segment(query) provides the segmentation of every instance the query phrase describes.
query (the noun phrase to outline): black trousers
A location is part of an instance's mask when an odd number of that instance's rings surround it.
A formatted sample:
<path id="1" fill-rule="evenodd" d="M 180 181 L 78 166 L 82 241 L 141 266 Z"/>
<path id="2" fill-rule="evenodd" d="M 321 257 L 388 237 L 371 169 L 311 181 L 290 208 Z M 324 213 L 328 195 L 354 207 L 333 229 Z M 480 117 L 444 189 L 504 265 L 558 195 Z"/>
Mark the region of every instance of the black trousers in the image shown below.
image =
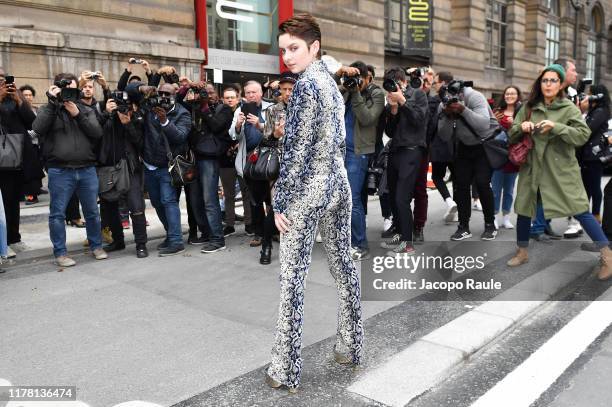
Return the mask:
<path id="1" fill-rule="evenodd" d="M 267 246 L 272 245 L 272 235 L 277 232 L 274 221 L 274 213 L 271 204 L 271 186 L 269 181 L 259 181 L 247 179 L 247 183 L 250 194 L 251 202 L 252 225 L 255 230 L 255 234 L 262 237 L 262 245 Z"/>
<path id="2" fill-rule="evenodd" d="M 202 236 L 206 238 L 210 236 L 210 231 L 205 213 L 203 213 L 204 207 L 203 197 L 201 187 L 199 182 L 195 182 L 188 184 L 184 184 L 188 219 L 189 237 L 196 238 L 199 230 Z M 180 197 L 182 188 L 177 188 L 177 201 L 180 201 Z M 194 202 L 197 200 L 202 202 Z"/>
<path id="3" fill-rule="evenodd" d="M 592 214 L 596 215 L 600 214 L 602 198 L 601 181 L 603 174 L 603 167 L 600 161 L 586 161 L 581 164 L 581 174 L 587 197 L 592 203 Z"/>
<path id="4" fill-rule="evenodd" d="M 77 220 L 81 219 L 81 217 L 78 198 L 76 193 L 74 193 L 71 198 L 69 202 L 65 212 L 67 221 L 68 220 Z M 103 222 L 102 225 L 106 225 Z"/>
<path id="5" fill-rule="evenodd" d="M 21 241 L 21 237 L 19 232 L 20 220 L 20 199 L 22 196 L 23 172 L 19 171 L 0 171 L 0 190 L 2 193 L 6 220 L 7 228 L 7 244 L 13 244 Z"/>
<path id="6" fill-rule="evenodd" d="M 603 206 L 602 227 L 604 232 L 608 238 L 608 239 L 612 239 L 612 179 L 610 179 L 604 188 L 603 201 Z"/>
<path id="7" fill-rule="evenodd" d="M 391 204 L 393 215 L 393 222 L 399 229 L 402 241 L 412 242 L 413 234 L 413 216 L 411 204 L 414 194 L 416 180 L 419 170 L 423 153 L 423 150 L 419 148 L 409 149 L 403 148 L 390 153 L 388 167 L 388 184 L 390 192 Z"/>
<path id="8" fill-rule="evenodd" d="M 483 210 L 485 224 L 494 224 L 494 201 L 493 194 L 490 183 L 491 183 L 492 170 L 490 167 L 482 145 L 468 146 L 458 142 L 457 152 L 454 164 L 454 180 L 456 183 L 456 193 L 455 200 L 458 206 L 459 220 L 460 225 L 468 228 L 471 215 L 471 194 L 472 184 L 475 183 Z"/>
<path id="9" fill-rule="evenodd" d="M 143 184 L 143 174 L 141 169 L 130 176 L 130 189 L 124 197 L 132 220 L 132 228 L 136 244 L 146 244 L 147 238 Z M 124 231 L 121 223 L 120 206 L 120 201 L 107 201 L 100 198 L 100 208 L 102 223 L 108 225 L 111 231 L 114 242 L 124 242 Z"/>
<path id="10" fill-rule="evenodd" d="M 432 162 L 432 180 L 434 184 L 444 200 L 451 197 L 450 193 L 446 184 L 444 181 L 444 176 L 445 178 L 447 168 L 451 171 L 451 181 L 452 181 L 454 170 L 452 162 Z M 453 182 L 453 197 L 455 194 L 455 182 Z"/>
<path id="11" fill-rule="evenodd" d="M 391 205 L 389 195 L 388 193 L 385 193 L 381 195 L 380 194 L 379 199 L 380 205 L 383 218 L 390 218 L 392 215 Z"/>

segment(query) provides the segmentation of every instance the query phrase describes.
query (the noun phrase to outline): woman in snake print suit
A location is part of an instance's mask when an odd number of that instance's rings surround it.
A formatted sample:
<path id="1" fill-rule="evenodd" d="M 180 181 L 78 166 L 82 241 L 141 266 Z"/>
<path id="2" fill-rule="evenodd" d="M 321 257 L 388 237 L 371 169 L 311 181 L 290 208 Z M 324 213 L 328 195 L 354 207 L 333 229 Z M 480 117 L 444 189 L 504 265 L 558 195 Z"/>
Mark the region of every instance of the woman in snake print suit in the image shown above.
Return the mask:
<path id="1" fill-rule="evenodd" d="M 266 382 L 274 388 L 284 386 L 293 392 L 299 386 L 302 366 L 301 351 L 305 280 L 311 261 L 311 255 L 317 223 L 322 236 L 331 273 L 335 279 L 339 297 L 338 325 L 334 356 L 339 364 L 360 364 L 363 335 L 360 298 L 360 284 L 350 252 L 351 193 L 344 165 L 345 148 L 344 107 L 342 96 L 324 64 L 318 59 L 321 39 L 319 26 L 311 15 L 297 15 L 279 25 L 279 43 L 285 64 L 294 73 L 301 73 L 289 101 L 283 142 L 280 174 L 275 186 L 273 204 L 276 226 L 282 234 L 279 257 L 281 265 L 279 314 L 271 364 L 267 371 Z"/>

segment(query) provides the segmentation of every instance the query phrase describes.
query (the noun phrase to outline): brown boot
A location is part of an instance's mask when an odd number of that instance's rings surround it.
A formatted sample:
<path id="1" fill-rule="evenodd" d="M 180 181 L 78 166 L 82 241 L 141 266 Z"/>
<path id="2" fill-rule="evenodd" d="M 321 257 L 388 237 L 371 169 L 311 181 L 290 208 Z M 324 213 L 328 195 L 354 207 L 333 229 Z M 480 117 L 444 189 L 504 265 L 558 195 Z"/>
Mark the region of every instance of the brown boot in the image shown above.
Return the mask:
<path id="1" fill-rule="evenodd" d="M 601 255 L 600 258 L 600 268 L 597 274 L 597 276 L 600 281 L 604 281 L 612 277 L 612 251 L 609 247 L 605 247 L 600 250 Z"/>
<path id="2" fill-rule="evenodd" d="M 516 255 L 507 262 L 507 266 L 511 267 L 515 267 L 519 266 L 528 262 L 528 252 L 527 248 L 519 247 L 517 251 Z"/>

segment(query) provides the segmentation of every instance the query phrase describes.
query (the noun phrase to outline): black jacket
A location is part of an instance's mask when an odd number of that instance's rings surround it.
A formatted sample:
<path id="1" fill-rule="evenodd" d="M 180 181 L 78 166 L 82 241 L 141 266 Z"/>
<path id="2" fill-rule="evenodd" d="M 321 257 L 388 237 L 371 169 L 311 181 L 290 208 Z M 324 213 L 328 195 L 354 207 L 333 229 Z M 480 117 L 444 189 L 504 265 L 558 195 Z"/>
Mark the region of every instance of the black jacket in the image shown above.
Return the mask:
<path id="1" fill-rule="evenodd" d="M 195 154 L 197 160 L 212 158 L 200 155 L 197 151 L 197 144 L 202 141 L 202 137 L 207 137 L 211 135 L 216 138 L 220 145 L 219 154 L 218 158 L 228 150 L 232 142 L 228 132 L 233 120 L 233 112 L 229 106 L 220 103 L 204 112 L 195 109 L 192 113 L 192 128 L 189 141 L 191 147 Z"/>
<path id="2" fill-rule="evenodd" d="M 117 115 L 113 114 L 106 122 L 104 126 L 104 134 L 100 146 L 100 150 L 98 159 L 100 166 L 112 166 L 119 162 L 122 158 L 126 159 L 132 171 L 140 166 L 140 161 L 139 157 L 143 144 L 143 130 L 140 122 L 133 118 L 129 124 L 123 125 Z"/>
<path id="3" fill-rule="evenodd" d="M 32 126 L 34 131 L 38 134 L 46 166 L 52 168 L 82 168 L 95 165 L 97 160 L 95 148 L 102 136 L 102 129 L 97 119 L 93 109 L 81 103 L 76 103 L 80 113 L 73 119 L 63 106 L 52 101 L 38 110 L 38 114 Z"/>
<path id="4" fill-rule="evenodd" d="M 131 76 L 133 74 L 125 69 L 120 78 L 117 84 L 117 90 L 122 91 L 124 91 L 128 84 L 129 79 Z M 152 85 L 151 79 L 152 81 L 153 74 L 147 74 L 146 72 L 147 78 L 147 83 L 150 85 Z"/>
<path id="5" fill-rule="evenodd" d="M 610 112 L 609 108 L 599 106 L 589 110 L 586 117 L 586 122 L 591 131 L 591 135 L 589 139 L 580 150 L 579 161 L 597 161 L 598 157 L 592 152 L 593 146 L 599 146 L 603 149 L 608 143 L 605 135 L 608 129 L 608 121 L 610 118 Z"/>
<path id="6" fill-rule="evenodd" d="M 166 145 L 164 141 L 164 135 L 168 141 L 173 156 L 180 154 L 185 154 L 187 147 L 187 141 L 189 133 L 191 129 L 191 117 L 189 112 L 177 102 L 172 109 L 167 113 L 168 124 L 162 127 L 157 116 L 152 112 L 146 112 L 144 116 L 144 141 L 143 158 L 146 163 L 160 168 L 167 167 L 168 162 Z"/>
<path id="7" fill-rule="evenodd" d="M 23 183 L 26 184 L 31 181 L 40 180 L 44 175 L 41 170 L 40 162 L 38 158 L 37 146 L 33 145 L 30 137 L 27 132 L 31 127 L 33 122 L 36 117 L 29 104 L 24 101 L 19 107 L 13 99 L 5 98 L 0 104 L 0 125 L 6 134 L 16 133 L 24 135 L 24 143 L 22 163 L 22 167 L 19 172 L 23 174 Z M 18 171 L 9 170 L 2 170 L 2 172 L 9 171 L 14 173 Z M 26 191 L 29 195 L 31 191 Z M 5 174 L 1 176 L 10 176 Z"/>
<path id="8" fill-rule="evenodd" d="M 404 105 L 400 106 L 396 115 L 391 114 L 391 105 L 386 105 L 386 121 L 385 132 L 391 139 L 390 152 L 403 148 L 427 147 L 426 139 L 427 125 L 429 114 L 427 95 L 420 89 L 408 88 L 406 101 Z"/>

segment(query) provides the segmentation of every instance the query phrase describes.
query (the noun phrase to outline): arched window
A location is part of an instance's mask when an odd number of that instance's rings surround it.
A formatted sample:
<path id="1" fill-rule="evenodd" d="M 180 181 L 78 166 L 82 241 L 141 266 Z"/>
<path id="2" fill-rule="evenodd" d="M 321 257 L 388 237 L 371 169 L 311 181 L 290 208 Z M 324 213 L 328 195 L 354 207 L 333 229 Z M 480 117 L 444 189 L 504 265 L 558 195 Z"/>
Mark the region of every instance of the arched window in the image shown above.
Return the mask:
<path id="1" fill-rule="evenodd" d="M 559 0 L 547 0 L 547 5 L 549 9 L 548 20 L 546 27 L 546 38 L 545 61 L 545 65 L 550 65 L 559 57 L 560 35 L 559 21 L 560 13 L 560 7 Z"/>
<path id="2" fill-rule="evenodd" d="M 592 10 L 589 23 L 590 29 L 589 35 L 587 41 L 586 64 L 586 77 L 592 78 L 595 83 L 597 82 L 599 74 L 599 69 L 600 61 L 598 49 L 598 35 L 602 34 L 603 26 L 603 13 L 599 5 L 596 5 Z"/>

